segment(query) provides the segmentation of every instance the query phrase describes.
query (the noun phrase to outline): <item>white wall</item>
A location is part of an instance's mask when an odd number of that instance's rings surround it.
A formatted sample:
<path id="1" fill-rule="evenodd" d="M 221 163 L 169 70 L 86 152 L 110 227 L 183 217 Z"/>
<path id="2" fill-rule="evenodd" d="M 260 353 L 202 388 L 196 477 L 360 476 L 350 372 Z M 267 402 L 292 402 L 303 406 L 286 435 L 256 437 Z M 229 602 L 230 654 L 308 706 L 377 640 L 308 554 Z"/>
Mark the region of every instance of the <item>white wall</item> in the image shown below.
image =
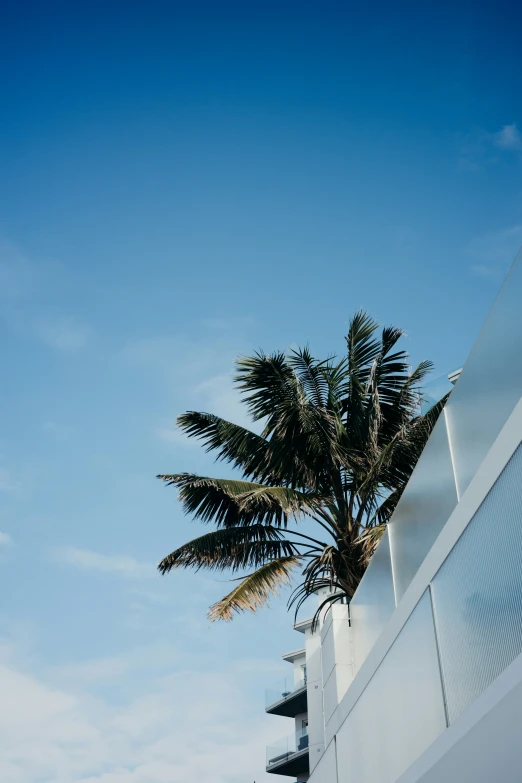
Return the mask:
<path id="1" fill-rule="evenodd" d="M 337 772 L 336 747 L 335 738 L 326 749 L 321 759 L 313 771 L 309 779 L 309 783 L 337 783 L 338 779 Z M 347 780 L 345 783 L 349 783 Z"/>
<path id="2" fill-rule="evenodd" d="M 340 702 L 347 690 L 354 677 L 353 652 L 348 615 L 348 605 L 333 604 L 325 617 L 321 632 L 322 664 L 323 706 L 325 727 L 329 726 Z M 328 743 L 337 727 L 335 722 L 325 734 L 325 741 Z M 335 724 L 335 730 L 331 731 Z"/>
<path id="3" fill-rule="evenodd" d="M 294 673 L 294 684 L 298 684 L 303 678 L 303 667 L 306 663 L 306 655 L 303 651 L 303 654 L 294 658 L 293 666 L 294 668 L 293 675 Z"/>
<path id="4" fill-rule="evenodd" d="M 323 693 L 322 686 L 321 653 L 321 638 L 318 632 L 312 634 L 311 629 L 306 629 L 305 638 L 307 669 L 307 684 L 309 751 L 310 767 L 311 772 L 320 760 L 324 750 Z"/>

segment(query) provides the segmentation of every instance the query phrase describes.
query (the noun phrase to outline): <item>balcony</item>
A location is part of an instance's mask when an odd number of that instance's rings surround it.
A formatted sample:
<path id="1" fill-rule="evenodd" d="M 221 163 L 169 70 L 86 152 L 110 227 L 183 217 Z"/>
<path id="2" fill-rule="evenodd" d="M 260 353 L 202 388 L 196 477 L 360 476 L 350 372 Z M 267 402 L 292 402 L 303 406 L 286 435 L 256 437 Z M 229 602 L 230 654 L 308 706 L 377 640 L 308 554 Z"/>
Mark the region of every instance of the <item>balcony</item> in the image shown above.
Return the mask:
<path id="1" fill-rule="evenodd" d="M 297 777 L 309 774 L 308 729 L 304 728 L 294 733 L 267 747 L 266 758 L 266 769 L 268 773 Z"/>
<path id="2" fill-rule="evenodd" d="M 295 681 L 293 675 L 277 683 L 271 687 L 266 689 L 265 696 L 265 709 L 267 713 L 289 717 L 294 717 L 301 713 L 307 712 L 307 700 L 306 679 L 302 679 Z"/>

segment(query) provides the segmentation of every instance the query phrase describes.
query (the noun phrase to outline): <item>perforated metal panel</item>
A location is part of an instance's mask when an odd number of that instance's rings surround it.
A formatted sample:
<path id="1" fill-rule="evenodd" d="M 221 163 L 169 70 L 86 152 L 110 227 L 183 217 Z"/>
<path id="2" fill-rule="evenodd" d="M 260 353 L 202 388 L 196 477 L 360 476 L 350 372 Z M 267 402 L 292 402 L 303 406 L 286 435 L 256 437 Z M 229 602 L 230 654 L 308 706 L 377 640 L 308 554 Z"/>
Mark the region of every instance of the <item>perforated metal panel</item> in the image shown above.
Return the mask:
<path id="1" fill-rule="evenodd" d="M 443 674 L 450 720 L 454 720 L 522 651 L 522 447 L 519 447 L 503 471 L 434 579 L 432 587 Z"/>
<path id="2" fill-rule="evenodd" d="M 395 605 L 388 534 L 386 530 L 371 560 L 367 570 L 350 604 L 350 616 L 355 670 L 358 670 L 394 611 Z"/>
<path id="3" fill-rule="evenodd" d="M 383 661 L 338 732 L 337 743 L 338 780 L 351 783 L 393 783 L 422 752 L 436 739 L 446 726 L 441 683 L 430 598 L 426 591 Z"/>

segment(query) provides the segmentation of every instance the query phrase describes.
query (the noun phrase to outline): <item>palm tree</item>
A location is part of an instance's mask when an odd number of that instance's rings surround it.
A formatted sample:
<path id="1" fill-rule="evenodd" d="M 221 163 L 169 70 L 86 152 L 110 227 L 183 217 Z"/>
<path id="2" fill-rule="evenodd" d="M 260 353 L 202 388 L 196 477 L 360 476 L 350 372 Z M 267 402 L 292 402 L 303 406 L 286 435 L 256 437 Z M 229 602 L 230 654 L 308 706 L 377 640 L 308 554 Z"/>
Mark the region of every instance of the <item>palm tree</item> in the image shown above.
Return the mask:
<path id="1" fill-rule="evenodd" d="M 441 402 L 426 415 L 420 413 L 421 383 L 433 365 L 425 360 L 411 372 L 406 351 L 396 348 L 403 331 L 388 326 L 377 336 L 378 324 L 361 310 L 352 318 L 346 339 L 347 351 L 343 358 L 314 359 L 307 348 L 267 355 L 262 352 L 238 360 L 235 380 L 252 420 L 263 423 L 261 435 L 211 414 L 191 411 L 179 416 L 176 423 L 188 436 L 200 439 L 205 447 L 242 473 L 239 479 L 218 479 L 186 473 L 158 475 L 167 484 L 176 486 L 185 511 L 204 523 L 214 523 L 214 530 L 183 545 L 163 559 L 158 567 L 162 574 L 179 567 L 210 570 L 253 571 L 240 577 L 232 591 L 209 609 L 209 619 L 231 620 L 235 611 L 256 610 L 300 571 L 300 580 L 289 601 L 298 609 L 307 597 L 325 585 L 332 589 L 327 601 L 353 597 L 375 547 L 399 499 L 442 408 Z M 296 528 L 306 519 L 305 533 Z"/>

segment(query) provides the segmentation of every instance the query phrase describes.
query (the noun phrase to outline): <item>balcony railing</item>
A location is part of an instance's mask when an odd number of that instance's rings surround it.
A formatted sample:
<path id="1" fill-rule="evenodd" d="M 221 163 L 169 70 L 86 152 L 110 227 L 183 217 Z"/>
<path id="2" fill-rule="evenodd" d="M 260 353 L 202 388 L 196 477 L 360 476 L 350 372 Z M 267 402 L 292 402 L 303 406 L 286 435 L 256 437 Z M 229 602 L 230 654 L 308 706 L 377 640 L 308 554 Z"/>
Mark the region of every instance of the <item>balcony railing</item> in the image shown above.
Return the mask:
<path id="1" fill-rule="evenodd" d="M 265 690 L 265 706 L 267 709 L 273 705 L 283 700 L 291 698 L 292 696 L 306 687 L 306 678 L 297 680 L 294 680 L 294 676 L 292 675 L 278 682 Z"/>
<path id="2" fill-rule="evenodd" d="M 294 756 L 308 749 L 308 729 L 305 727 L 267 747 L 266 752 L 266 767 L 268 771 L 273 767 L 279 766 L 291 761 Z"/>

